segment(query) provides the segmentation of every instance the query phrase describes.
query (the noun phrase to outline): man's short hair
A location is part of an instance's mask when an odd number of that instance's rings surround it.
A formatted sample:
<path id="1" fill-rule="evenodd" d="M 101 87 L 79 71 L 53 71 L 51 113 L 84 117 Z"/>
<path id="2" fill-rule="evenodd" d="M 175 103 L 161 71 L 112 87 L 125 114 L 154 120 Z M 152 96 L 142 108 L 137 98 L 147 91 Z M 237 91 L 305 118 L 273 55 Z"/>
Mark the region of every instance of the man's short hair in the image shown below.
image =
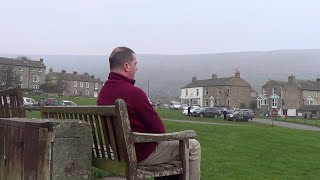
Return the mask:
<path id="1" fill-rule="evenodd" d="M 114 69 L 122 67 L 126 62 L 129 62 L 133 60 L 133 54 L 135 54 L 135 52 L 129 48 L 125 47 L 116 47 L 112 52 L 109 58 L 110 68 L 110 69 Z"/>

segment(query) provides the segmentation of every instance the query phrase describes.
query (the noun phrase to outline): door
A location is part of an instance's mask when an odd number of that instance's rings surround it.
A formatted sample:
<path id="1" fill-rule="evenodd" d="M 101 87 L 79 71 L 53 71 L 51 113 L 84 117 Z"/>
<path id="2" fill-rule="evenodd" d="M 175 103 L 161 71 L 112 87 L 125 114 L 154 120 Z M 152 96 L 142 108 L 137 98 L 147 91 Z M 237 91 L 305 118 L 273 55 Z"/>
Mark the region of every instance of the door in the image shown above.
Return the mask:
<path id="1" fill-rule="evenodd" d="M 214 107 L 215 106 L 214 102 L 214 98 L 210 98 L 210 107 Z"/>

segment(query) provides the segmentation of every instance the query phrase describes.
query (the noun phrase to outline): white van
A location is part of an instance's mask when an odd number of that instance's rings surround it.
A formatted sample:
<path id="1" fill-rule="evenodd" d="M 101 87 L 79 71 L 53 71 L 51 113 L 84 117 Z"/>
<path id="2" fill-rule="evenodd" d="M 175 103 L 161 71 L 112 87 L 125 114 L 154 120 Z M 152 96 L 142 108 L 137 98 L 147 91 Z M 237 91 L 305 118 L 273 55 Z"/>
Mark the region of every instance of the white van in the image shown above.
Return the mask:
<path id="1" fill-rule="evenodd" d="M 169 108 L 172 109 L 180 109 L 181 105 L 181 103 L 176 101 L 170 101 L 170 103 Z"/>

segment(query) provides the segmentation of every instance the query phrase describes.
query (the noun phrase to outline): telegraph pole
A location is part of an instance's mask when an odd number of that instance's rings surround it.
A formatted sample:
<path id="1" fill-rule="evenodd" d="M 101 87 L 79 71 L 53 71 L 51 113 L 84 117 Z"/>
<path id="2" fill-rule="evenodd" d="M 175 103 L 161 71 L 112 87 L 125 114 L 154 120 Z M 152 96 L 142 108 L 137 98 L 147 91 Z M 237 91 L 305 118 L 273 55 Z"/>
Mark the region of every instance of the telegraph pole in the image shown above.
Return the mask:
<path id="1" fill-rule="evenodd" d="M 150 91 L 149 93 L 150 89 L 149 84 L 149 79 L 148 82 L 148 98 L 150 99 L 149 95 Z"/>

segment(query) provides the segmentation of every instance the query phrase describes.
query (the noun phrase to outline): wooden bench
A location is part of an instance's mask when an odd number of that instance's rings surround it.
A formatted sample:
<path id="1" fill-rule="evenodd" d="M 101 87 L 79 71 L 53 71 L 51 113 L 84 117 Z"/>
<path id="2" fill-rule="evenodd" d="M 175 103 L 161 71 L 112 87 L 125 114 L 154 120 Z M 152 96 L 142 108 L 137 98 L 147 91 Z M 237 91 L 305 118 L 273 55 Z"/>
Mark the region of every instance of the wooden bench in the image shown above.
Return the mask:
<path id="1" fill-rule="evenodd" d="M 194 131 L 190 130 L 180 132 L 161 134 L 149 134 L 132 132 L 130 127 L 128 114 L 126 105 L 123 99 L 117 99 L 114 106 L 98 106 L 56 107 L 44 107 L 40 108 L 41 113 L 43 118 L 68 119 L 78 119 L 83 120 L 91 124 L 93 140 L 94 144 L 92 149 L 93 161 L 93 166 L 125 177 L 131 180 L 174 175 L 179 175 L 179 179 L 189 180 L 189 139 L 192 139 L 196 137 L 196 133 Z M 165 141 L 171 141 L 173 140 L 179 140 L 180 156 L 179 160 L 163 164 L 151 166 L 141 166 L 137 164 L 136 151 L 135 153 L 134 143 L 156 142 Z"/>
<path id="2" fill-rule="evenodd" d="M 4 118 L 17 117 L 23 118 L 26 117 L 26 112 L 23 105 L 23 100 L 21 88 L 19 85 L 18 87 L 14 88 L 10 88 L 3 90 L 0 91 L 0 118 Z"/>

